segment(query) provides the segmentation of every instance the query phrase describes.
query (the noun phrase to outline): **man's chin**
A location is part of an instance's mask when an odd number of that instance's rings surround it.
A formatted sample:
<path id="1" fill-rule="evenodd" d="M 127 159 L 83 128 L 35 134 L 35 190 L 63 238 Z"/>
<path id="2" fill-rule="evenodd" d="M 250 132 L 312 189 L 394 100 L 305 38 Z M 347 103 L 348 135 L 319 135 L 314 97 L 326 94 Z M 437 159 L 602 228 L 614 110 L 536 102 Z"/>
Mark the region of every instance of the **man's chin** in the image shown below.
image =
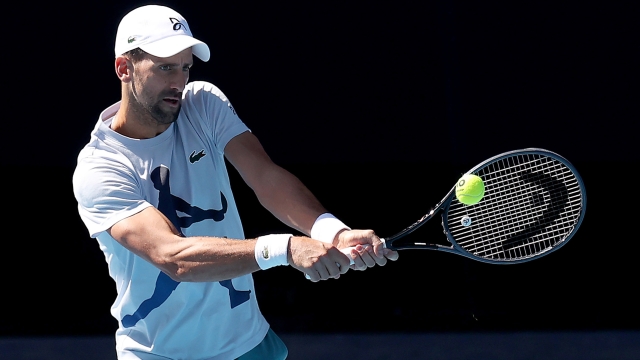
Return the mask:
<path id="1" fill-rule="evenodd" d="M 154 117 L 158 123 L 163 124 L 170 124 L 176 121 L 179 115 L 181 107 L 179 104 L 178 107 L 165 108 L 161 110 L 156 108 L 154 112 L 155 116 Z"/>

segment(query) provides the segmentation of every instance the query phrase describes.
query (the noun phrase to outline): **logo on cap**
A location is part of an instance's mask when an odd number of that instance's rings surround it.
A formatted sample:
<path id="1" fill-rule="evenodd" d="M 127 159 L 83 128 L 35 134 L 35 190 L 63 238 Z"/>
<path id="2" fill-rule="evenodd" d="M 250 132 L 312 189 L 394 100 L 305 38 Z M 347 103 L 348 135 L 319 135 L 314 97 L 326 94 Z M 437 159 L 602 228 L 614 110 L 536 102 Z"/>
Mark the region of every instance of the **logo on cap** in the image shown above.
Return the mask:
<path id="1" fill-rule="evenodd" d="M 181 29 L 184 26 L 178 19 L 174 18 L 169 18 L 171 22 L 173 25 L 173 30 L 177 31 Z"/>
<path id="2" fill-rule="evenodd" d="M 136 40 L 135 36 L 130 36 L 132 37 L 129 37 L 127 41 L 128 43 L 132 43 L 132 42 L 136 41 Z"/>

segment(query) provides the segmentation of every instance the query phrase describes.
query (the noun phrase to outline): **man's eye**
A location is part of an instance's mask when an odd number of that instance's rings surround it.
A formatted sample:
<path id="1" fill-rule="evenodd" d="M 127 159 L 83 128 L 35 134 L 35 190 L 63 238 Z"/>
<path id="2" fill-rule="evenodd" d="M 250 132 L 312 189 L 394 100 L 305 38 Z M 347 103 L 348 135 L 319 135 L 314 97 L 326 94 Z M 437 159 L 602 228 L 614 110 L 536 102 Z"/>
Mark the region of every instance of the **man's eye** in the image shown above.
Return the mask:
<path id="1" fill-rule="evenodd" d="M 171 66 L 169 65 L 161 65 L 159 68 L 164 71 L 166 71 L 171 70 Z"/>

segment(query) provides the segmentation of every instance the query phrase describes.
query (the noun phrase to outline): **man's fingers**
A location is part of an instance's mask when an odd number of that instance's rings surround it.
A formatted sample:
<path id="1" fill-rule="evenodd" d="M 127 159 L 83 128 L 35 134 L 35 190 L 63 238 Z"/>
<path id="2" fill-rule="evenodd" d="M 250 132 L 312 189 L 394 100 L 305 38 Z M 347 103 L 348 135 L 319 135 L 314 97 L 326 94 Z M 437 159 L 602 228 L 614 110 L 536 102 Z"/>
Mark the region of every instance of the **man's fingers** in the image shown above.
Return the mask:
<path id="1" fill-rule="evenodd" d="M 398 259 L 399 255 L 397 251 L 392 250 L 388 249 L 384 249 L 383 253 L 384 255 L 388 260 L 395 261 Z"/>
<path id="2" fill-rule="evenodd" d="M 362 246 L 358 246 L 360 247 L 353 248 L 351 250 L 349 254 L 347 255 L 353 262 L 352 268 L 355 270 L 361 271 L 365 270 L 369 267 L 365 261 L 362 257 L 361 252 L 365 251 Z M 359 248 L 360 250 L 361 251 L 356 250 Z"/>

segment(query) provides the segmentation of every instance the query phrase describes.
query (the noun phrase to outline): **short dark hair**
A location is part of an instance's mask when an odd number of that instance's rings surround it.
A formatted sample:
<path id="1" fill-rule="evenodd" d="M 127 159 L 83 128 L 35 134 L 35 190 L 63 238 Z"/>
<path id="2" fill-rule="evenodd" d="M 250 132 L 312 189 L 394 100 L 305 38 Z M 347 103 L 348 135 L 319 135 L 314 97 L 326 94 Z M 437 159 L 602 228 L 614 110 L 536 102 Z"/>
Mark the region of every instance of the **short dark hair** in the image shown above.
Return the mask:
<path id="1" fill-rule="evenodd" d="M 142 60 L 149 54 L 140 48 L 135 48 L 124 53 L 123 56 L 124 56 L 132 60 L 134 63 Z"/>

